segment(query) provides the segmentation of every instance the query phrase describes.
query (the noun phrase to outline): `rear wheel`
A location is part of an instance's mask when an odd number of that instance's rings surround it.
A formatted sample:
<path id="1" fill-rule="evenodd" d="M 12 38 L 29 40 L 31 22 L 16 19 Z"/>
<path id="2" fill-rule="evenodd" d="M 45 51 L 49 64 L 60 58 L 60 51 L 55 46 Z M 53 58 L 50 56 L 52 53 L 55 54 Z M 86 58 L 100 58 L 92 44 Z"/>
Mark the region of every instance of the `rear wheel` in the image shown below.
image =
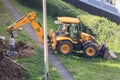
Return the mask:
<path id="1" fill-rule="evenodd" d="M 95 57 L 96 57 L 98 52 L 98 48 L 96 44 L 94 43 L 91 43 L 87 44 L 83 49 L 83 51 L 84 57 L 88 58 Z"/>
<path id="2" fill-rule="evenodd" d="M 66 55 L 71 53 L 73 49 L 73 46 L 71 42 L 67 41 L 63 41 L 59 42 L 59 44 L 57 46 L 57 52 L 60 53 L 65 54 Z"/>

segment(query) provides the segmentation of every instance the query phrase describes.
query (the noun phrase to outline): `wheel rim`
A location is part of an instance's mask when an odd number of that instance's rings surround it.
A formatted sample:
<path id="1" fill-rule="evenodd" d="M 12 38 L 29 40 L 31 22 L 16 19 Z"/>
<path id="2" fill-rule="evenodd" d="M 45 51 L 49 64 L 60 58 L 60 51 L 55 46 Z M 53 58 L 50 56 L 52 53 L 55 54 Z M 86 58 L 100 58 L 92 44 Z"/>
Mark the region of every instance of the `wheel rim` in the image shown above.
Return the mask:
<path id="1" fill-rule="evenodd" d="M 92 47 L 90 47 L 86 49 L 86 51 L 87 55 L 92 56 L 94 56 L 96 52 L 96 50 Z"/>
<path id="2" fill-rule="evenodd" d="M 70 46 L 67 44 L 63 44 L 61 47 L 61 51 L 63 54 L 67 54 L 70 50 Z"/>

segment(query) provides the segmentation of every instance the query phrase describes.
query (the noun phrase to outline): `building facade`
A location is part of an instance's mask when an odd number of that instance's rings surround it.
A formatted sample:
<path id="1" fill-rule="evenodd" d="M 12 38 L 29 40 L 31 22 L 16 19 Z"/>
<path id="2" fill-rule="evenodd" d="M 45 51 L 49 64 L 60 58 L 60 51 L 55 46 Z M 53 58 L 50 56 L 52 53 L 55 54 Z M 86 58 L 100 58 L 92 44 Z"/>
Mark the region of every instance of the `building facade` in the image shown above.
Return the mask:
<path id="1" fill-rule="evenodd" d="M 120 24 L 120 0 L 63 0 L 75 6 L 76 7 L 88 12 L 95 15 L 103 16 L 107 18 L 112 21 L 117 22 L 115 23 Z"/>
<path id="2" fill-rule="evenodd" d="M 120 0 L 78 0 L 81 1 L 87 4 L 95 7 L 103 10 L 107 12 L 110 12 L 112 14 L 116 14 L 114 15 L 120 16 Z"/>

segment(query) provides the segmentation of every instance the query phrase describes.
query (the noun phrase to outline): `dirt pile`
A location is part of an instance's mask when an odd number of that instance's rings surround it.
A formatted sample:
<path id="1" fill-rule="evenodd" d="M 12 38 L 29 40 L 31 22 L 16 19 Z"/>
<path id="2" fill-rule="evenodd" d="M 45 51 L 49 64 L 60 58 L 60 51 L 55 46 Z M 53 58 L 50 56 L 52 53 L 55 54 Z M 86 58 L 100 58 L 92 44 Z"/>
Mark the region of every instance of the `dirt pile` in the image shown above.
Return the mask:
<path id="1" fill-rule="evenodd" d="M 17 56 L 17 57 L 21 58 L 22 56 L 22 58 L 29 57 L 35 54 L 34 48 L 28 44 L 22 41 L 18 41 L 20 42 L 16 43 L 15 51 L 18 53 Z"/>
<path id="2" fill-rule="evenodd" d="M 12 61 L 12 60 L 6 57 L 4 60 L 0 61 L 0 80 L 28 80 L 29 77 L 26 75 L 26 69 L 24 67 L 17 63 Z"/>
<path id="3" fill-rule="evenodd" d="M 2 60 L 1 61 L 2 58 L 0 60 L 0 80 L 29 80 L 29 77 L 26 73 L 26 69 L 21 65 L 13 61 L 8 57 L 6 57 Z M 28 44 L 22 41 L 21 41 L 17 43 L 16 44 L 15 50 L 17 53 L 17 55 L 15 56 L 20 57 L 27 57 L 31 56 L 35 54 L 34 48 Z M 2 57 L 2 52 L 0 55 Z M 0 47 L 1 49 L 3 48 L 1 47 Z M 6 50 L 9 51 L 9 50 L 10 49 Z M 7 46 L 6 44 L 5 46 Z"/>
<path id="4" fill-rule="evenodd" d="M 13 61 L 8 57 L 6 57 L 2 60 L 1 61 L 2 57 L 0 60 L 0 80 L 29 80 L 29 76 L 26 74 L 26 70 L 25 67 L 24 67 L 21 65 Z M 28 44 L 22 41 L 21 41 L 17 43 L 16 44 L 15 50 L 17 53 L 17 57 L 27 57 L 31 56 L 35 54 L 34 48 Z M 0 54 L 1 58 L 2 56 L 2 54 Z M 10 49 L 6 50 L 9 51 L 9 50 Z M 1 46 L 0 48 L 2 49 Z M 7 46 L 6 44 L 5 46 Z"/>

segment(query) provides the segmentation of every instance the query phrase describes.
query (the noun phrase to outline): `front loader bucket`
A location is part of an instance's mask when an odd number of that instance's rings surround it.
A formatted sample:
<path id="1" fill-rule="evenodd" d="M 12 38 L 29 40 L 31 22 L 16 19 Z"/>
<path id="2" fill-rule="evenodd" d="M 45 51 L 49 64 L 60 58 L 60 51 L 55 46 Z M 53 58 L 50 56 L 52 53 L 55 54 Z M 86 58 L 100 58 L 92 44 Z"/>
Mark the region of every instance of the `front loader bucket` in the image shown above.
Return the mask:
<path id="1" fill-rule="evenodd" d="M 104 54 L 103 58 L 106 59 L 113 59 L 117 58 L 117 57 L 113 51 L 109 50 L 107 50 Z"/>
<path id="2" fill-rule="evenodd" d="M 117 57 L 113 51 L 109 50 L 105 43 L 102 43 L 101 47 L 99 49 L 99 54 L 105 59 L 113 59 L 117 58 Z"/>

